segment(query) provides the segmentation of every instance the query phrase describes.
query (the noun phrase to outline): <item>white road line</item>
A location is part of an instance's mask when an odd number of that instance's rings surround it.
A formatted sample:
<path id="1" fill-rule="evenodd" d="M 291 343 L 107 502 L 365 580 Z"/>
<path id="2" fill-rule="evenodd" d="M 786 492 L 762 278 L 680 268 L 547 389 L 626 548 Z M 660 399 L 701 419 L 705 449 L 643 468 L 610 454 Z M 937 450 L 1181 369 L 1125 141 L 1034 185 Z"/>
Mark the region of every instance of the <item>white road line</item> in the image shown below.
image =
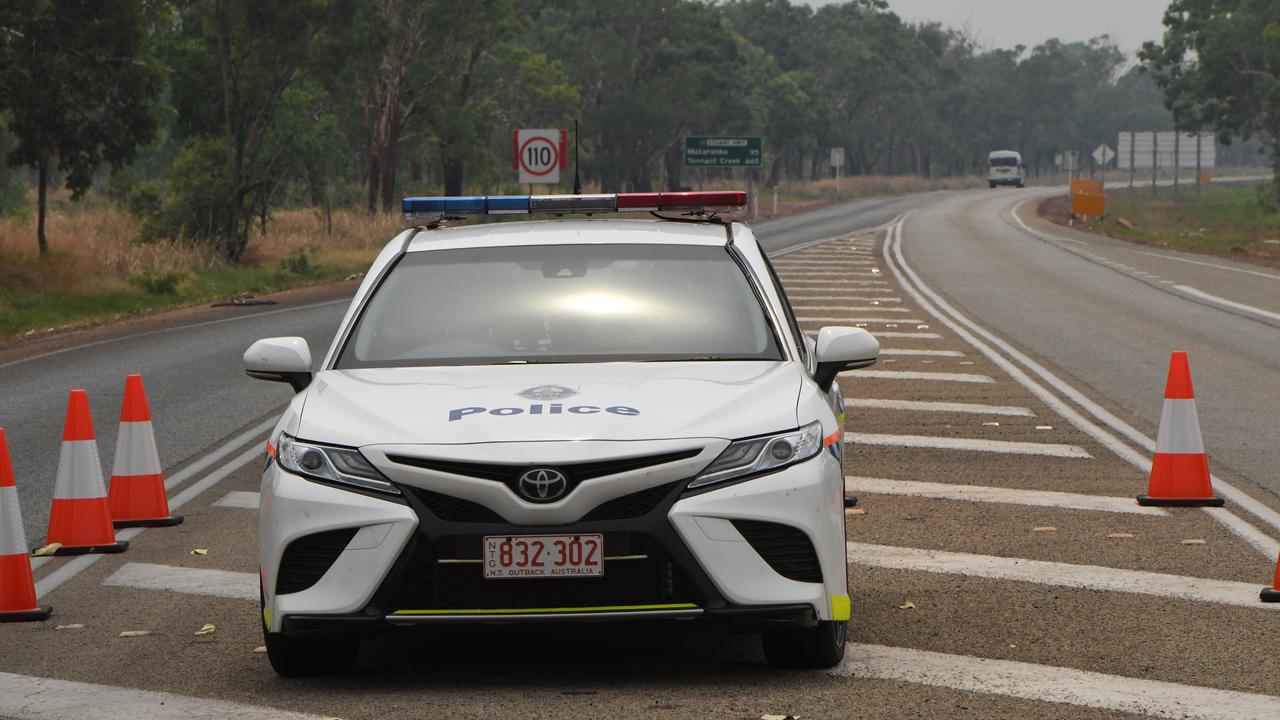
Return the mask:
<path id="1" fill-rule="evenodd" d="M 1078 429 L 1092 437 L 1119 457 L 1146 473 L 1151 469 L 1150 453 L 1154 451 L 1154 441 L 1012 346 L 959 312 L 926 284 L 906 262 L 901 249 L 903 224 L 909 212 L 888 228 L 884 250 L 886 263 L 905 291 L 929 313 L 990 359 L 1015 380 Z M 1280 530 L 1280 514 L 1224 480 L 1211 475 L 1215 491 L 1276 530 Z M 1247 523 L 1229 521 L 1236 516 L 1229 512 L 1208 514 L 1269 559 L 1280 555 L 1280 541 L 1260 533 L 1244 531 Z M 1102 427 L 1086 418 L 1071 406 L 1028 376 L 1022 367 L 1035 374 L 1101 422 L 1147 451 L 1148 456 L 1138 452 Z M 1002 350 L 1019 363 L 1020 368 L 974 335 L 975 333 Z M 1013 216 L 1026 231 L 1038 237 L 1048 237 L 1024 224 L 1015 209 Z"/>
<path id="2" fill-rule="evenodd" d="M 1077 446 L 1058 444 L 992 440 L 977 438 L 963 438 L 909 435 L 862 433 L 845 433 L 844 442 L 854 444 L 968 451 L 1067 458 L 1092 458 L 1088 452 Z"/>
<path id="3" fill-rule="evenodd" d="M 189 568 L 147 563 L 127 563 L 103 581 L 102 585 L 139 589 L 164 591 L 241 600 L 257 600 L 259 596 L 259 580 L 257 574 L 197 568 Z"/>
<path id="4" fill-rule="evenodd" d="M 918 318 L 889 318 L 867 317 L 796 317 L 797 321 L 802 322 L 852 322 L 875 323 L 897 323 L 912 324 L 924 322 Z"/>
<path id="5" fill-rule="evenodd" d="M 850 644 L 842 664 L 829 672 L 839 676 L 891 680 L 986 694 L 1183 720 L 1272 720 L 1280 715 L 1280 697 L 1111 675 L 1069 668 L 865 644 Z"/>
<path id="6" fill-rule="evenodd" d="M 964 353 L 960 351 L 948 350 L 939 350 L 896 348 L 882 348 L 880 350 L 880 355 L 917 356 L 950 357 L 965 357 Z"/>
<path id="7" fill-rule="evenodd" d="M 1016 406 L 1008 406 L 967 403 L 923 401 L 911 401 L 888 399 L 851 398 L 846 400 L 846 407 L 933 412 L 947 412 L 990 415 L 1033 417 L 1033 412 L 1028 408 Z"/>
<path id="8" fill-rule="evenodd" d="M 1045 561 L 849 542 L 847 548 L 850 563 L 883 568 L 955 575 L 1103 591 L 1146 595 L 1267 610 L 1280 611 L 1280 604 L 1260 603 L 1258 583 L 1206 579 L 1116 568 Z"/>
<path id="9" fill-rule="evenodd" d="M 1126 252 L 1153 257 L 1161 259 L 1180 262 L 1261 277 L 1273 280 L 1280 280 L 1280 275 L 1276 275 L 1268 273 L 1245 269 L 1232 267 L 1215 263 L 1204 262 L 1175 256 L 1143 251 L 1139 251 L 1126 248 L 1120 248 Z"/>
<path id="10" fill-rule="evenodd" d="M 169 504 L 171 510 L 176 509 L 227 477 L 252 460 L 263 457 L 263 450 L 255 446 L 246 451 L 217 470 L 170 499 Z M 35 586 L 37 597 L 43 597 L 105 556 L 100 554 L 89 554 L 73 557 L 65 564 L 36 581 Z M 146 528 L 131 528 L 115 532 L 116 540 L 131 540 L 143 532 Z"/>
<path id="11" fill-rule="evenodd" d="M 798 311 L 835 311 L 858 312 L 877 312 L 904 313 L 911 312 L 909 308 L 899 307 L 857 306 L 825 305 L 814 305 L 794 304 L 794 309 Z"/>
<path id="12" fill-rule="evenodd" d="M 324 720 L 325 716 L 313 715 L 272 708 L 176 694 L 6 673 L 0 673 L 0 716 L 22 720 L 137 720 L 142 717 L 151 720 Z"/>
<path id="13" fill-rule="evenodd" d="M 875 331 L 874 336 L 878 338 L 926 339 L 932 340 L 937 339 L 942 339 L 940 334 L 929 332 L 908 332 L 886 331 Z"/>
<path id="14" fill-rule="evenodd" d="M 1157 516 L 1168 516 L 1167 512 L 1160 508 L 1139 506 L 1132 497 L 1111 497 L 1059 492 L 898 480 L 851 476 L 845 476 L 845 490 L 861 493 L 899 495 L 951 500 L 992 503 Z"/>
<path id="15" fill-rule="evenodd" d="M 1280 321 L 1280 314 L 1245 304 L 1233 301 L 1210 294 L 1193 287 L 1185 285 L 1175 284 L 1172 288 L 1193 297 L 1222 306 L 1231 308 L 1276 321 Z"/>
<path id="16" fill-rule="evenodd" d="M 802 302 L 864 302 L 878 305 L 882 303 L 901 303 L 901 298 L 888 296 L 844 295 L 846 296 L 830 295 L 808 296 L 797 294 L 789 294 L 789 298 L 794 307 L 800 307 Z"/>
<path id="17" fill-rule="evenodd" d="M 996 382 L 992 377 L 979 374 L 881 370 L 856 370 L 843 374 L 849 378 L 883 379 L 892 380 L 910 380 L 989 384 Z"/>
<path id="18" fill-rule="evenodd" d="M 824 289 L 838 290 L 840 286 L 845 285 L 859 286 L 870 285 L 887 285 L 887 281 L 881 280 L 809 280 L 798 279 L 783 283 L 784 287 L 790 288 L 791 286 L 802 285 L 814 285 L 821 286 L 817 289 Z"/>
<path id="19" fill-rule="evenodd" d="M 240 491 L 231 491 L 213 503 L 214 506 L 231 508 L 252 509 L 258 509 L 260 506 L 260 493 L 256 492 Z"/>

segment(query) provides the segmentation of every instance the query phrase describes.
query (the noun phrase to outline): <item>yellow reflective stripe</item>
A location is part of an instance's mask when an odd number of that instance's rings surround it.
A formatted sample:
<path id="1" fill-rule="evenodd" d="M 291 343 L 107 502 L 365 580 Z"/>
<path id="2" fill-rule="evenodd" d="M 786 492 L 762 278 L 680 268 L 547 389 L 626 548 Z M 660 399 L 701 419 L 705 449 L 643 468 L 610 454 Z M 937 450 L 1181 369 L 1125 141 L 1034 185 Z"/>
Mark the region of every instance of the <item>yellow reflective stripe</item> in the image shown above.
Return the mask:
<path id="1" fill-rule="evenodd" d="M 831 604 L 832 620 L 837 621 L 846 621 L 851 619 L 851 598 L 847 595 L 833 595 L 830 600 Z"/>
<path id="2" fill-rule="evenodd" d="M 697 609 L 696 604 L 686 603 L 673 604 L 600 606 L 543 608 L 506 608 L 484 609 L 446 609 L 404 610 L 394 611 L 392 615 L 474 615 L 497 614 L 543 614 L 587 612 L 635 611 L 680 609 Z"/>
<path id="3" fill-rule="evenodd" d="M 269 608 L 264 607 L 263 612 L 263 618 L 267 628 L 269 629 L 271 626 L 271 613 Z"/>

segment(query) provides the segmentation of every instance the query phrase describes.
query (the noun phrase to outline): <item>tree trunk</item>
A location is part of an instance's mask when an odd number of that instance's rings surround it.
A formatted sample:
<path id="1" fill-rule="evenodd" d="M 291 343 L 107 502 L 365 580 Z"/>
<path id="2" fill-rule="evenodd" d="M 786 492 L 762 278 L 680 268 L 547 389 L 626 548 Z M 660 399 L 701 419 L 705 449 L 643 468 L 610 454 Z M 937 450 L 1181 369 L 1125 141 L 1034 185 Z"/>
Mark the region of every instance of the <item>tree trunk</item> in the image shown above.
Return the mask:
<path id="1" fill-rule="evenodd" d="M 367 182 L 367 211 L 371 215 L 376 213 L 377 209 L 378 190 L 381 176 L 380 161 L 380 150 L 375 143 L 371 145 L 371 152 L 369 162 L 369 170 Z"/>
<path id="2" fill-rule="evenodd" d="M 461 196 L 463 191 L 464 167 L 463 159 L 454 155 L 452 151 L 441 146 L 442 170 L 444 186 L 444 195 L 449 196 Z"/>
<path id="3" fill-rule="evenodd" d="M 48 255 L 48 246 L 45 231 L 46 204 L 49 164 L 49 156 L 47 152 L 41 156 L 38 165 L 38 219 L 37 228 L 39 255 L 42 259 Z"/>
<path id="4" fill-rule="evenodd" d="M 387 135 L 382 169 L 381 188 L 381 199 L 383 212 L 392 212 L 395 207 L 395 191 L 398 160 L 398 147 L 401 130 L 398 111 L 392 115 Z"/>

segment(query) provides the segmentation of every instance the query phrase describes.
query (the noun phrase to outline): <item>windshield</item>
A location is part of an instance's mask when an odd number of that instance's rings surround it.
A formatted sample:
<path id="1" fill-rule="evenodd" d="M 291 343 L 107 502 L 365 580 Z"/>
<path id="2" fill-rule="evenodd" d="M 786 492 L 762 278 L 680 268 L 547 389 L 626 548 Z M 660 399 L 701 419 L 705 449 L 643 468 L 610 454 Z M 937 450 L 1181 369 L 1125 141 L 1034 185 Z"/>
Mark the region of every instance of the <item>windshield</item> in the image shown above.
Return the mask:
<path id="1" fill-rule="evenodd" d="M 989 163 L 991 167 L 1012 166 L 1017 166 L 1019 163 L 1019 159 L 1015 157 L 1007 157 L 993 157 L 989 158 Z"/>
<path id="2" fill-rule="evenodd" d="M 376 290 L 339 357 L 337 368 L 548 362 L 783 359 L 772 327 L 744 272 L 724 247 L 669 245 L 552 245 L 456 249 L 410 253 L 403 257 Z"/>

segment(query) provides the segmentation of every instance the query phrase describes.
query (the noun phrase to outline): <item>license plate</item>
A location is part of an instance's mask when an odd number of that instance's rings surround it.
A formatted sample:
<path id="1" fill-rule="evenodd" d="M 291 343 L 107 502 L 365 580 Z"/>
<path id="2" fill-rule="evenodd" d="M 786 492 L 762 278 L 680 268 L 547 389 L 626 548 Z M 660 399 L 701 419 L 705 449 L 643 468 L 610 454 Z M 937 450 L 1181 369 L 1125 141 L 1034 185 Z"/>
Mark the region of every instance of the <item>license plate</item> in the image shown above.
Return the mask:
<path id="1" fill-rule="evenodd" d="M 489 579 L 532 578 L 562 578 L 603 576 L 603 534 L 582 534 L 578 535 L 526 535 L 484 536 L 483 541 L 484 578 Z"/>

